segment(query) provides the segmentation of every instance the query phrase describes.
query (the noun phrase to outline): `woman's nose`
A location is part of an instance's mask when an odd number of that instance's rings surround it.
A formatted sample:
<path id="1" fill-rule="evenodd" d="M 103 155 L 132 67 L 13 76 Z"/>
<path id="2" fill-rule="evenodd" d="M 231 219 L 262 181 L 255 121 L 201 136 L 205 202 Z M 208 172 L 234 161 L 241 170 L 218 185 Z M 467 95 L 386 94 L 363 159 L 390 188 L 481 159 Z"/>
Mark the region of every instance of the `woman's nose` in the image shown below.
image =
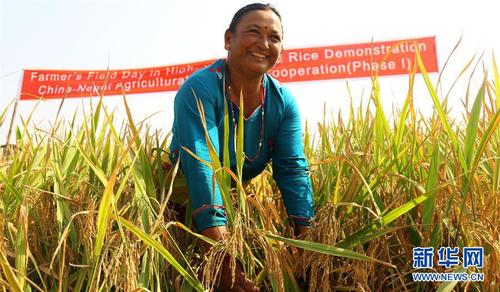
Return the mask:
<path id="1" fill-rule="evenodd" d="M 268 40 L 266 36 L 261 36 L 259 39 L 259 45 L 261 49 L 267 49 L 269 48 L 269 44 Z"/>

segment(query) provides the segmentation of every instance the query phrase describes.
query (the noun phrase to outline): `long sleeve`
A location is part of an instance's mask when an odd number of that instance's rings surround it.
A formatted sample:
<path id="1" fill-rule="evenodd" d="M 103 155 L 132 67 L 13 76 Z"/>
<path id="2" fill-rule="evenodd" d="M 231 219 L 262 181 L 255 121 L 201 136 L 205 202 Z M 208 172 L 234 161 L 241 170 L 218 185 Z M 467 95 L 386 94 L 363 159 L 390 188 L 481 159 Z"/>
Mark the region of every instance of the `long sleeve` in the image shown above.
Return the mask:
<path id="1" fill-rule="evenodd" d="M 288 215 L 296 223 L 302 225 L 308 225 L 310 220 L 314 216 L 313 207 L 311 181 L 310 181 L 308 165 L 304 152 L 303 146 L 301 122 L 298 107 L 294 98 L 285 88 L 281 88 L 284 90 L 284 100 L 285 104 L 283 118 L 279 124 L 274 145 L 272 160 L 273 172 L 273 176 L 276 181 L 281 192 Z"/>
<path id="2" fill-rule="evenodd" d="M 218 185 L 215 182 L 215 190 L 213 187 L 213 171 L 208 167 L 193 157 L 189 153 L 182 149 L 183 146 L 188 149 L 205 161 L 210 161 L 209 154 L 204 131 L 197 105 L 196 96 L 203 104 L 205 115 L 207 128 L 211 141 L 218 153 L 219 149 L 219 143 L 217 123 L 216 119 L 217 95 L 210 91 L 203 85 L 201 81 L 195 78 L 190 78 L 185 82 L 176 95 L 174 103 L 175 118 L 174 123 L 174 138 L 178 147 L 182 168 L 188 188 L 189 194 L 192 204 L 194 220 L 198 231 L 215 226 L 226 225 L 226 220 L 223 209 L 223 204 Z M 194 90 L 196 97 L 193 93 Z"/>

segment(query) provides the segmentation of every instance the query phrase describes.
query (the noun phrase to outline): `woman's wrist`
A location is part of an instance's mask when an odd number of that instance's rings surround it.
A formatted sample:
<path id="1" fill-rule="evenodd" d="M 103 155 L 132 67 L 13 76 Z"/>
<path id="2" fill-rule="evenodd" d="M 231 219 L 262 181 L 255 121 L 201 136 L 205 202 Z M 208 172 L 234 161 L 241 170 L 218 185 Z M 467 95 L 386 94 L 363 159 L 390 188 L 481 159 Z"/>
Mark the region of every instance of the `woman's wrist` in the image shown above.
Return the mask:
<path id="1" fill-rule="evenodd" d="M 219 241 L 224 239 L 227 232 L 228 232 L 226 227 L 227 226 L 224 225 L 220 226 L 216 226 L 207 228 L 201 231 L 200 234 L 214 240 Z M 210 250 L 211 245 L 205 242 L 203 242 L 203 248 L 206 253 Z"/>
<path id="2" fill-rule="evenodd" d="M 296 224 L 295 227 L 295 235 L 298 237 L 303 237 L 303 236 L 311 227 L 308 225 L 304 225 Z"/>

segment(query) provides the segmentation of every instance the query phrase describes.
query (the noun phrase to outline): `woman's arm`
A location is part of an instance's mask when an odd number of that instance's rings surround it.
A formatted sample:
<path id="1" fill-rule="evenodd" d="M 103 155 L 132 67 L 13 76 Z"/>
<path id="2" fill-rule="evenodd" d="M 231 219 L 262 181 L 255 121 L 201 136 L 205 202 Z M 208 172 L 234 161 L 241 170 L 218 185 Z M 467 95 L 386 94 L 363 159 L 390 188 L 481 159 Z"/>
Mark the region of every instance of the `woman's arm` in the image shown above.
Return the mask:
<path id="1" fill-rule="evenodd" d="M 193 210 L 193 215 L 196 227 L 200 231 L 210 227 L 226 225 L 226 219 L 224 213 L 222 200 L 219 188 L 216 183 L 213 188 L 213 171 L 182 148 L 183 146 L 191 151 L 200 158 L 206 161 L 210 161 L 206 139 L 197 103 L 197 98 L 204 107 L 207 130 L 211 141 L 216 150 L 219 150 L 217 121 L 216 116 L 217 97 L 209 91 L 202 81 L 195 78 L 190 78 L 186 82 L 180 89 L 175 97 L 174 106 L 175 115 L 174 126 L 174 137 L 177 143 L 183 172 L 188 188 Z"/>
<path id="2" fill-rule="evenodd" d="M 278 126 L 278 130 L 274 144 L 273 157 L 272 155 L 273 176 L 281 192 L 286 209 L 289 216 L 296 226 L 308 226 L 310 221 L 314 214 L 313 209 L 312 190 L 308 165 L 304 152 L 300 114 L 297 104 L 294 98 L 286 88 L 282 87 L 284 102 L 284 108 L 283 117 Z M 301 227 L 296 229 L 296 234 L 303 233 L 305 229 Z"/>

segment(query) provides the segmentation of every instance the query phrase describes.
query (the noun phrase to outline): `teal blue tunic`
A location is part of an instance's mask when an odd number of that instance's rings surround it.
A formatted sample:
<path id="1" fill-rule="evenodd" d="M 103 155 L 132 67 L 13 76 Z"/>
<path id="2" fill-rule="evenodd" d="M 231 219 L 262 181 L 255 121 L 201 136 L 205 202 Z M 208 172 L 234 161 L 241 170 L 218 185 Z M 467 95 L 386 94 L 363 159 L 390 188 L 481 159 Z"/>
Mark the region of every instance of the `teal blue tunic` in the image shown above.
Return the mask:
<path id="1" fill-rule="evenodd" d="M 170 147 L 173 160 L 180 158 L 182 171 L 187 184 L 193 210 L 193 216 L 197 229 L 200 231 L 209 227 L 225 225 L 226 220 L 219 188 L 216 185 L 214 193 L 212 182 L 213 173 L 211 169 L 194 158 L 180 147 L 184 146 L 206 161 L 210 161 L 208 150 L 194 92 L 203 105 L 209 136 L 222 162 L 224 122 L 224 102 L 227 102 L 230 115 L 232 106 L 237 123 L 239 112 L 237 105 L 231 104 L 228 98 L 223 95 L 225 69 L 223 60 L 218 60 L 209 66 L 194 73 L 184 82 L 175 97 L 174 106 L 173 138 Z M 269 162 L 272 162 L 273 176 L 281 192 L 288 215 L 297 224 L 308 225 L 313 213 L 312 192 L 307 160 L 304 154 L 300 116 L 297 104 L 290 91 L 276 80 L 266 74 L 263 79 L 264 94 L 264 129 L 262 133 L 262 106 L 258 107 L 249 118 L 245 120 L 245 138 L 244 153 L 254 161 L 245 161 L 243 169 L 243 180 L 251 179 L 261 173 Z M 231 131 L 229 140 L 231 166 L 235 170 L 234 131 Z M 259 143 L 262 135 L 262 145 L 259 152 Z M 230 130 L 234 128 L 230 117 Z"/>

